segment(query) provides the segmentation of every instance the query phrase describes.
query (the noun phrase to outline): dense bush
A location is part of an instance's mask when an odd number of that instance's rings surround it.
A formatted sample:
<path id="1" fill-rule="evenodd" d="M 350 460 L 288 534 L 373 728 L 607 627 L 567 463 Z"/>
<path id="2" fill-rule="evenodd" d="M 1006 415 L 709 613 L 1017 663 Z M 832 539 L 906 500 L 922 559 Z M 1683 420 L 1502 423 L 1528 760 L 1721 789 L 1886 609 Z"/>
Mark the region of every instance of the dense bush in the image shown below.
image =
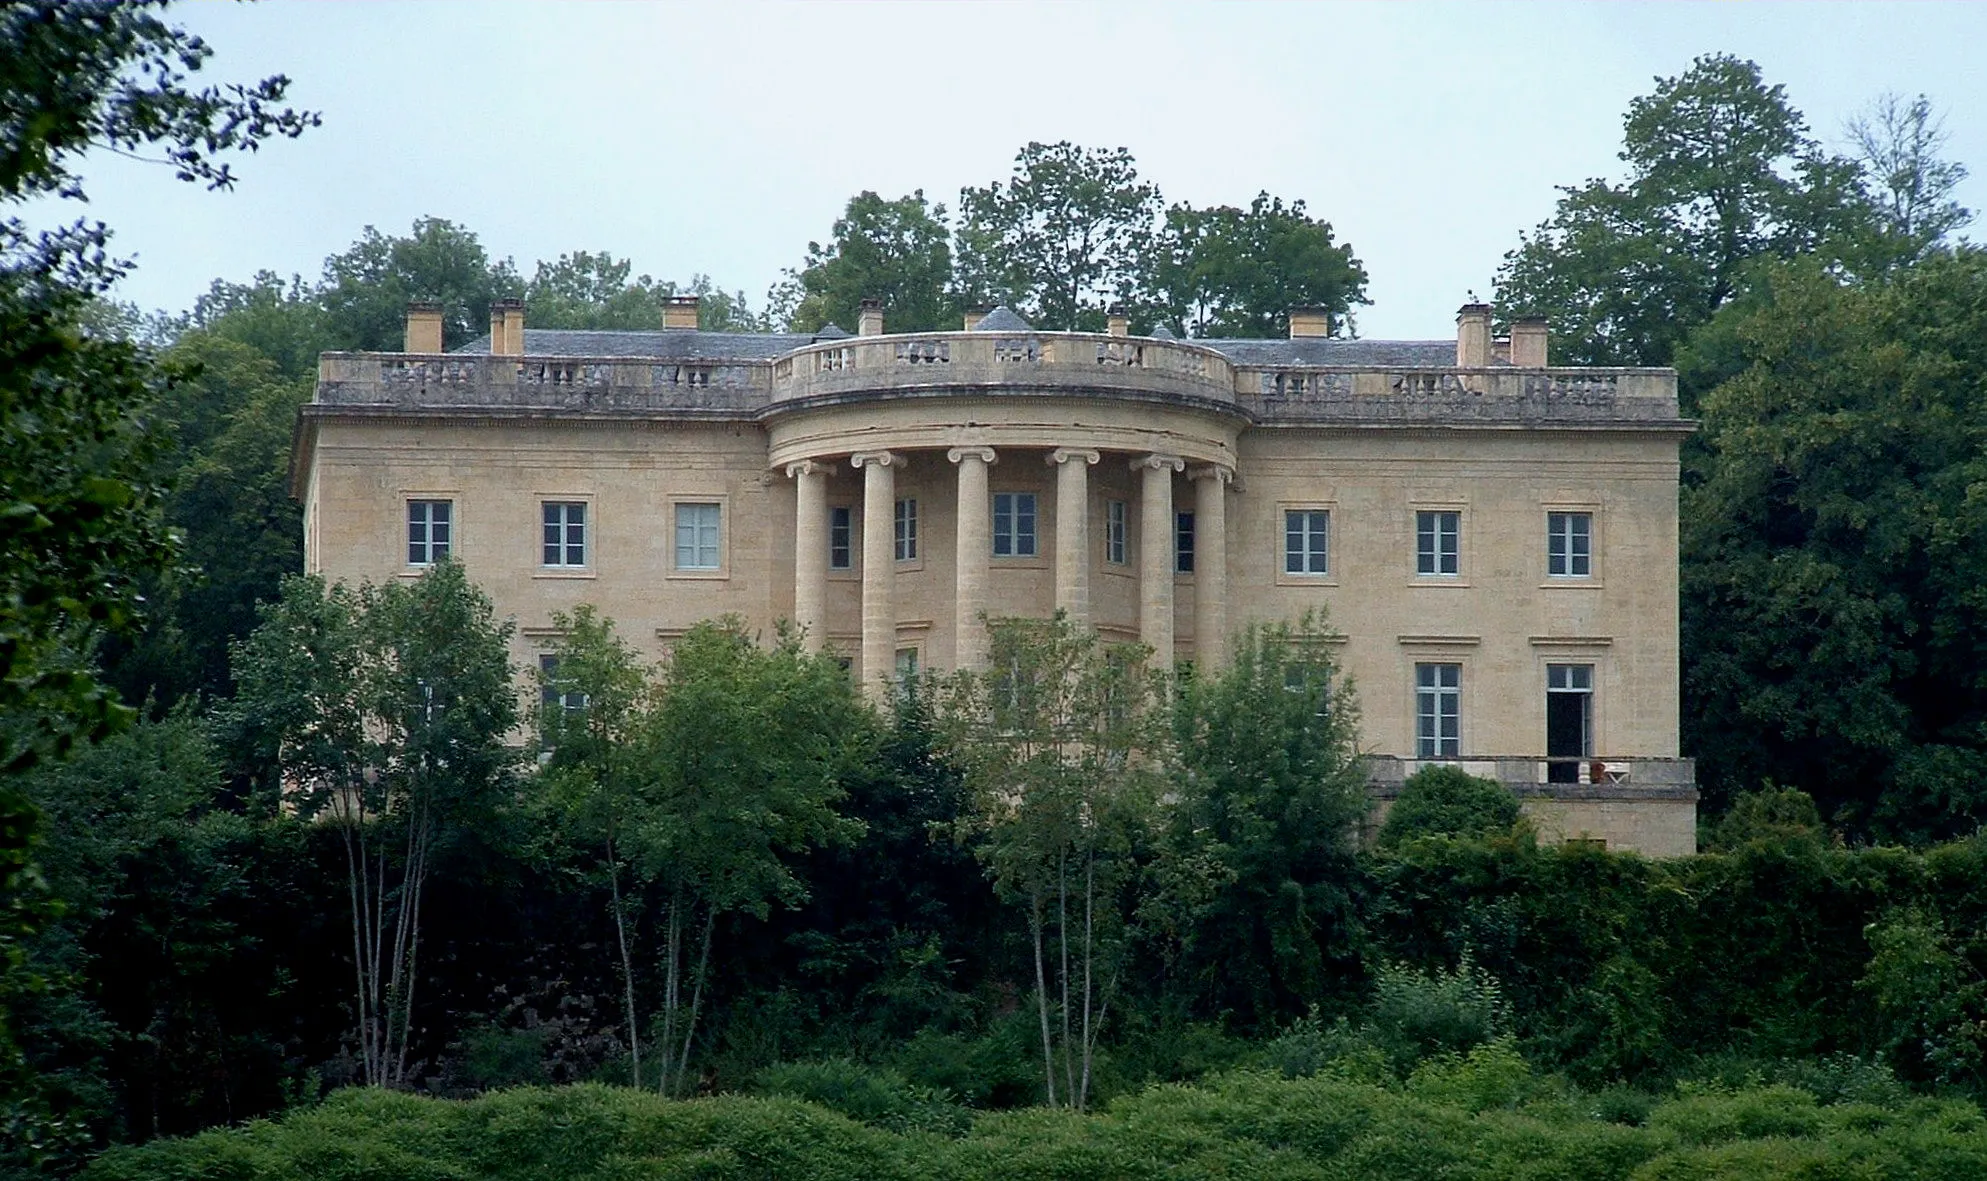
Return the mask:
<path id="1" fill-rule="evenodd" d="M 1388 850 L 1416 837 L 1432 835 L 1482 837 L 1508 830 L 1519 818 L 1520 806 L 1512 793 L 1495 780 L 1474 776 L 1454 766 L 1435 765 L 1423 767 L 1408 778 L 1387 814 L 1377 839 L 1380 847 Z"/>

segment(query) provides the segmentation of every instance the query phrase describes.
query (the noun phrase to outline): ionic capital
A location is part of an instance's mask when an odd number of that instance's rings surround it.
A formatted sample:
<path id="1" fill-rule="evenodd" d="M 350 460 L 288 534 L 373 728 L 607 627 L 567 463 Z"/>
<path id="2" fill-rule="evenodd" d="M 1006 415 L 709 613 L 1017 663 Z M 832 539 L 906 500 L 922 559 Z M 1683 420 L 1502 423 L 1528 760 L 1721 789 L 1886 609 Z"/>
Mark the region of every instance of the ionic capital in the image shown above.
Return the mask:
<path id="1" fill-rule="evenodd" d="M 1187 473 L 1190 480 L 1212 479 L 1221 484 L 1229 484 L 1235 480 L 1235 469 L 1231 466 L 1219 464 L 1210 464 L 1193 468 Z"/>
<path id="2" fill-rule="evenodd" d="M 828 476 L 834 474 L 835 464 L 809 459 L 786 464 L 785 474 L 790 478 L 813 475 Z"/>
<path id="3" fill-rule="evenodd" d="M 906 465 L 906 459 L 903 455 L 886 451 L 856 453 L 850 456 L 850 463 L 853 468 L 859 469 L 872 464 L 879 467 L 902 467 Z"/>
<path id="4" fill-rule="evenodd" d="M 1130 466 L 1133 471 L 1144 469 L 1165 469 L 1177 473 L 1183 471 L 1186 465 L 1183 459 L 1176 456 L 1154 453 L 1131 460 Z"/>
<path id="5" fill-rule="evenodd" d="M 1045 459 L 1050 466 L 1059 466 L 1071 460 L 1081 460 L 1087 465 L 1095 465 L 1101 461 L 1101 453 L 1095 450 L 1075 448 L 1055 448 Z"/>
<path id="6" fill-rule="evenodd" d="M 968 458 L 976 458 L 989 465 L 997 463 L 997 455 L 993 448 L 982 446 L 964 446 L 948 449 L 947 454 L 948 461 L 956 465 Z"/>

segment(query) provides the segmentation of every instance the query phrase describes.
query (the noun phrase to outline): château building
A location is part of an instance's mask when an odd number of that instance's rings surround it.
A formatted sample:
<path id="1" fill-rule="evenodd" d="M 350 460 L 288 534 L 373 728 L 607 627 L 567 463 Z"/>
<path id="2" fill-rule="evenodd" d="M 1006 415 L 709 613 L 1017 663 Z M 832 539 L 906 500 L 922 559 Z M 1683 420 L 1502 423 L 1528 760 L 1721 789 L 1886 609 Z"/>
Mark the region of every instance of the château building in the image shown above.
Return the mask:
<path id="1" fill-rule="evenodd" d="M 721 334 L 698 331 L 695 298 L 672 300 L 658 332 L 555 331 L 527 328 L 519 303 L 493 307 L 489 339 L 445 354 L 438 307 L 410 308 L 405 353 L 326 353 L 316 395 L 299 417 L 291 479 L 304 508 L 307 569 L 349 583 L 411 577 L 445 554 L 461 562 L 518 628 L 516 657 L 528 667 L 553 645 L 552 615 L 591 602 L 654 656 L 697 621 L 731 613 L 766 631 L 785 618 L 846 659 L 873 690 L 908 669 L 960 667 L 986 659 L 983 615 L 1047 615 L 1059 607 L 1110 639 L 1143 640 L 1161 660 L 1216 665 L 1242 626 L 1326 607 L 1362 705 L 1362 738 L 1381 808 L 1417 765 L 1449 761 L 1509 785 L 1545 835 L 1666 856 L 1695 851 L 1694 764 L 1678 755 L 1678 448 L 1693 425 L 1679 416 L 1673 369 L 1550 368 L 1544 322 L 1519 320 L 1495 339 L 1489 306 L 1463 306 L 1454 340 L 1382 341 L 1328 338 L 1322 312 L 1294 310 L 1288 340 L 1191 340 L 1131 336 L 1119 315 L 1105 334 L 1038 331 L 1006 309 L 969 317 L 963 332 L 887 334 L 878 309 L 865 305 L 856 334 Z"/>

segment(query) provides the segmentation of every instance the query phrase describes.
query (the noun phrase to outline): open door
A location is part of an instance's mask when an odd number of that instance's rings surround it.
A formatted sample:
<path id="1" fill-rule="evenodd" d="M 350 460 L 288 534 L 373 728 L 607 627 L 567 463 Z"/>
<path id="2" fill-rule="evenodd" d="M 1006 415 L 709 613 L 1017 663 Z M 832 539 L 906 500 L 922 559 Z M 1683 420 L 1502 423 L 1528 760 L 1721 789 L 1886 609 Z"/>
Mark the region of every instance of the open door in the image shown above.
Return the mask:
<path id="1" fill-rule="evenodd" d="M 1592 665 L 1549 665 L 1546 704 L 1546 753 L 1549 761 L 1547 781 L 1557 783 L 1577 783 L 1580 779 L 1580 760 L 1592 756 Z"/>

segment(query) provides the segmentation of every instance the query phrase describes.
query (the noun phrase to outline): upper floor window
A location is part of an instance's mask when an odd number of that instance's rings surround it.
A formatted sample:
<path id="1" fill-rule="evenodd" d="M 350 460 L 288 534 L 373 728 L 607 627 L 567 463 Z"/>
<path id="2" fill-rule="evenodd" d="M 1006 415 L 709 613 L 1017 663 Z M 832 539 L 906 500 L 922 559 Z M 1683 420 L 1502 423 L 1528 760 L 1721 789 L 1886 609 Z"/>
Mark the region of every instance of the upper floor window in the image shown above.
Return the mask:
<path id="1" fill-rule="evenodd" d="M 542 714 L 549 718 L 556 709 L 570 715 L 585 711 L 588 696 L 572 685 L 571 680 L 559 677 L 560 658 L 553 654 L 541 654 L 539 658 Z"/>
<path id="2" fill-rule="evenodd" d="M 1176 516 L 1175 545 L 1175 573 L 1188 574 L 1193 573 L 1195 568 L 1195 516 L 1193 512 L 1178 512 Z"/>
<path id="3" fill-rule="evenodd" d="M 1416 680 L 1416 733 L 1417 757 L 1424 759 L 1460 757 L 1460 664 L 1419 663 L 1415 666 Z"/>
<path id="4" fill-rule="evenodd" d="M 1454 576 L 1459 574 L 1460 513 L 1453 511 L 1419 511 L 1416 515 L 1416 574 L 1424 576 Z"/>
<path id="5" fill-rule="evenodd" d="M 917 560 L 918 555 L 918 502 L 911 498 L 897 499 L 894 508 L 894 559 L 901 562 Z"/>
<path id="6" fill-rule="evenodd" d="M 1037 553 L 1037 499 L 1034 493 L 1000 492 L 993 495 L 993 555 L 997 557 L 1034 557 Z"/>
<path id="7" fill-rule="evenodd" d="M 1329 573 L 1329 512 L 1325 510 L 1286 510 L 1285 515 L 1285 573 L 1325 575 Z"/>
<path id="8" fill-rule="evenodd" d="M 543 565 L 550 567 L 584 567 L 587 563 L 587 505 L 583 502 L 548 502 L 542 503 L 542 541 Z"/>
<path id="9" fill-rule="evenodd" d="M 852 568 L 852 508 L 848 506 L 834 506 L 829 509 L 829 558 L 828 563 L 831 570 L 848 570 Z"/>
<path id="10" fill-rule="evenodd" d="M 408 564 L 418 566 L 429 565 L 448 556 L 452 545 L 452 500 L 408 500 L 407 505 L 408 537 Z"/>
<path id="11" fill-rule="evenodd" d="M 1127 561 L 1127 502 L 1112 500 L 1107 502 L 1105 529 L 1105 556 L 1108 563 L 1123 564 Z"/>
<path id="12" fill-rule="evenodd" d="M 1547 514 L 1548 552 L 1548 573 L 1550 577 L 1584 578 L 1592 576 L 1592 514 L 1588 512 L 1551 512 Z"/>
<path id="13" fill-rule="evenodd" d="M 714 503 L 685 503 L 676 504 L 676 568 L 680 570 L 697 570 L 714 571 L 720 569 L 720 535 L 721 505 Z"/>

